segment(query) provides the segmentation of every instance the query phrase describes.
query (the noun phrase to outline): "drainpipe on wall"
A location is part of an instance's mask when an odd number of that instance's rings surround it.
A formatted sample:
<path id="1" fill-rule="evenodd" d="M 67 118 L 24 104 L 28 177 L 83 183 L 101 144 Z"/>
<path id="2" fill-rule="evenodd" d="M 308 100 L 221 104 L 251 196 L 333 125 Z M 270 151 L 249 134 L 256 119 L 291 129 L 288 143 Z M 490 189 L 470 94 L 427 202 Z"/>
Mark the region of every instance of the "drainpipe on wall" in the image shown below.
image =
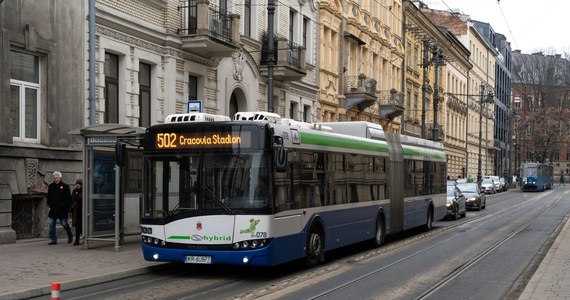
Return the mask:
<path id="1" fill-rule="evenodd" d="M 89 51 L 89 114 L 89 125 L 94 125 L 95 123 L 95 64 L 95 4 L 96 0 L 89 0 L 89 4 L 88 11 L 89 19 L 88 28 L 89 34 L 89 45 L 88 43 Z"/>

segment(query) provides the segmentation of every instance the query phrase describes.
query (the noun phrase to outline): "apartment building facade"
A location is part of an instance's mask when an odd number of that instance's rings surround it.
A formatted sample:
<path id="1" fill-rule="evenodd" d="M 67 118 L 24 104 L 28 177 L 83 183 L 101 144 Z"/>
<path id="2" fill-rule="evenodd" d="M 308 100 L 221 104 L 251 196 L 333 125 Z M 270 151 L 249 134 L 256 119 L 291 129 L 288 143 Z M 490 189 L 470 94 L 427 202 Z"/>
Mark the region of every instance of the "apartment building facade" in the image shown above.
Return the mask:
<path id="1" fill-rule="evenodd" d="M 465 176 L 466 154 L 466 146 L 465 142 L 467 114 L 467 99 L 466 95 L 467 81 L 467 75 L 472 66 L 469 60 L 469 50 L 445 27 L 436 26 L 422 11 L 423 6 L 405 0 L 404 5 L 405 34 L 406 48 L 405 103 L 406 111 L 404 115 L 403 133 L 426 138 L 443 142 L 447 154 L 448 170 L 449 177 Z"/>
<path id="2" fill-rule="evenodd" d="M 494 137 L 494 147 L 495 149 L 493 174 L 509 178 L 511 173 L 509 169 L 510 163 L 510 124 L 512 113 L 510 102 L 511 86 L 512 77 L 511 75 L 512 59 L 510 43 L 506 39 L 504 35 L 495 32 L 489 23 L 477 21 L 473 21 L 474 26 L 477 30 L 487 41 L 490 45 L 494 46 L 497 51 L 496 61 L 494 94 L 495 118 L 493 133 Z"/>
<path id="3" fill-rule="evenodd" d="M 326 122 L 331 121 L 362 120 L 382 124 L 385 130 L 396 132 L 400 130 L 400 116 L 403 111 L 402 70 L 404 51 L 401 22 L 402 10 L 402 0 L 373 0 L 364 4 L 360 1 L 319 1 L 320 45 L 320 83 L 318 119 Z"/>
<path id="4" fill-rule="evenodd" d="M 478 177 L 493 174 L 495 170 L 494 164 L 496 153 L 494 145 L 494 136 L 495 106 L 490 104 L 495 103 L 495 77 L 496 59 L 498 52 L 496 48 L 487 41 L 475 28 L 469 16 L 461 14 L 427 9 L 421 9 L 435 25 L 444 27 L 454 34 L 470 52 L 469 61 L 473 66 L 467 74 L 467 104 L 466 147 L 466 176 Z"/>
<path id="5" fill-rule="evenodd" d="M 84 81 L 84 67 L 85 1 L 64 0 L 53 1 L 14 0 L 0 2 L 0 69 L 0 100 L 4 109 L 0 117 L 0 219 L 0 244 L 13 243 L 18 239 L 47 236 L 47 215 L 46 196 L 48 184 L 52 182 L 52 173 L 56 170 L 63 172 L 63 181 L 72 185 L 81 174 L 81 140 L 67 133 L 85 125 Z"/>

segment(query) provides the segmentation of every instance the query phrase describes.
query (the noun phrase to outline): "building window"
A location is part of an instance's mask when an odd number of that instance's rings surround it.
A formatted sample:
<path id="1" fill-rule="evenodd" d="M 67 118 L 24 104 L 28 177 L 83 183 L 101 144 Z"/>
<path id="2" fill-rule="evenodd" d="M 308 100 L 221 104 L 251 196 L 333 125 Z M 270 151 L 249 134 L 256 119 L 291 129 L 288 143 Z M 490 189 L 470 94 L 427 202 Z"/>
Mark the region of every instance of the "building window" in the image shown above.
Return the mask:
<path id="1" fill-rule="evenodd" d="M 34 55 L 24 53 L 15 51 L 11 51 L 10 84 L 10 117 L 12 121 L 12 129 L 14 140 L 32 142 L 37 142 L 39 139 L 38 135 L 39 129 L 40 103 L 39 57 Z"/>
<path id="2" fill-rule="evenodd" d="M 304 105 L 303 114 L 303 121 L 306 122 L 312 122 L 311 113 L 311 106 L 309 105 Z"/>
<path id="3" fill-rule="evenodd" d="M 228 4 L 227 0 L 219 0 L 219 9 L 221 14 L 226 15 L 228 12 Z"/>
<path id="4" fill-rule="evenodd" d="M 151 65 L 143 63 L 139 63 L 139 126 L 144 127 L 149 127 L 151 123 Z"/>
<path id="5" fill-rule="evenodd" d="M 245 0 L 244 3 L 244 35 L 250 37 L 251 37 L 251 0 Z"/>
<path id="6" fill-rule="evenodd" d="M 295 40 L 295 32 L 296 28 L 295 24 L 296 20 L 296 12 L 292 10 L 290 10 L 289 15 L 289 44 L 293 43 Z"/>
<path id="7" fill-rule="evenodd" d="M 307 37 L 310 33 L 310 22 L 309 18 L 305 17 L 303 17 L 303 31 L 302 44 L 306 49 L 308 45 L 307 42 Z"/>
<path id="8" fill-rule="evenodd" d="M 189 93 L 188 100 L 197 100 L 198 98 L 198 77 L 190 75 L 189 78 Z"/>
<path id="9" fill-rule="evenodd" d="M 298 103 L 291 101 L 290 104 L 290 113 L 289 118 L 295 120 L 299 120 L 298 117 Z"/>
<path id="10" fill-rule="evenodd" d="M 118 123 L 119 119 L 118 115 L 119 105 L 118 101 L 119 97 L 119 93 L 118 84 L 119 80 L 118 75 L 118 67 L 119 59 L 118 55 L 113 54 L 109 53 L 105 53 L 105 68 L 104 66 L 105 74 L 105 123 Z"/>

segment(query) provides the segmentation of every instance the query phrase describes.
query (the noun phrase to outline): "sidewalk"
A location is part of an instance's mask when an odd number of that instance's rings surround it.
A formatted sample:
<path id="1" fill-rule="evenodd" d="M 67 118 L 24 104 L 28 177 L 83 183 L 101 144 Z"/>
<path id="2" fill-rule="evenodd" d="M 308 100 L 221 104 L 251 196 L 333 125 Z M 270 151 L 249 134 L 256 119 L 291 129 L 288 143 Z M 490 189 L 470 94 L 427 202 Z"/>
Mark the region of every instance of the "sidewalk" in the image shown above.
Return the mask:
<path id="1" fill-rule="evenodd" d="M 90 242 L 89 249 L 84 249 L 80 246 L 75 246 L 66 243 L 67 239 L 59 239 L 58 244 L 49 246 L 48 239 L 21 240 L 14 244 L 8 244 L 0 245 L 0 264 L 1 268 L 0 283 L 0 299 L 24 299 L 51 294 L 51 282 L 57 281 L 61 283 L 62 296 L 66 290 L 151 272 L 153 268 L 160 268 L 164 263 L 153 263 L 143 260 L 139 236 L 131 236 L 126 238 L 126 242 L 120 246 L 119 251 L 114 251 L 114 246 L 112 242 Z M 570 222 L 566 222 L 563 228 L 522 294 L 519 300 L 544 299 L 570 299 Z"/>
<path id="2" fill-rule="evenodd" d="M 563 228 L 560 232 L 546 255 L 519 298 L 519 300 L 540 300 L 544 299 L 555 300 L 570 299 L 570 222 L 567 221 Z"/>
<path id="3" fill-rule="evenodd" d="M 56 281 L 61 283 L 62 296 L 65 290 L 128 277 L 150 272 L 153 267 L 160 267 L 163 263 L 153 263 L 145 261 L 142 256 L 140 236 L 130 236 L 125 238 L 125 243 L 120 245 L 119 251 L 114 251 L 115 248 L 113 242 L 98 242 L 90 241 L 88 249 L 83 249 L 83 245 L 75 246 L 67 243 L 67 238 L 60 238 L 57 245 L 48 245 L 48 239 L 19 240 L 14 244 L 6 244 L 0 245 L 0 299 L 24 299 L 51 294 L 51 283 Z"/>

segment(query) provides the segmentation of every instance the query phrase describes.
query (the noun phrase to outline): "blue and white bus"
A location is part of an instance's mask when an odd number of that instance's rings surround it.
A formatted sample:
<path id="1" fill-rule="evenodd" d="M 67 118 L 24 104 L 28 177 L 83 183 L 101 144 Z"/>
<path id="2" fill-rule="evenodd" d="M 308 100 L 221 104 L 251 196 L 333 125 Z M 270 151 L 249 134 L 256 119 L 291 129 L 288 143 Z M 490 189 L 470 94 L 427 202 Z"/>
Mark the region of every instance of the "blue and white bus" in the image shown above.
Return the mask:
<path id="1" fill-rule="evenodd" d="M 522 166 L 522 182 L 521 187 L 522 191 L 541 191 L 552 188 L 553 184 L 553 167 L 551 164 L 535 163 L 527 163 Z"/>
<path id="2" fill-rule="evenodd" d="M 168 116 L 165 123 L 149 127 L 144 136 L 143 215 L 141 221 L 142 249 L 145 260 L 202 264 L 223 264 L 269 266 L 304 258 L 309 266 L 324 262 L 325 251 L 368 240 L 375 246 L 381 246 L 386 235 L 421 226 L 429 230 L 435 220 L 441 220 L 446 214 L 446 156 L 441 143 L 385 132 L 380 125 L 366 122 L 342 122 L 315 124 L 303 123 L 281 118 L 276 114 L 264 112 L 241 112 L 231 120 L 227 117 L 195 113 Z"/>

